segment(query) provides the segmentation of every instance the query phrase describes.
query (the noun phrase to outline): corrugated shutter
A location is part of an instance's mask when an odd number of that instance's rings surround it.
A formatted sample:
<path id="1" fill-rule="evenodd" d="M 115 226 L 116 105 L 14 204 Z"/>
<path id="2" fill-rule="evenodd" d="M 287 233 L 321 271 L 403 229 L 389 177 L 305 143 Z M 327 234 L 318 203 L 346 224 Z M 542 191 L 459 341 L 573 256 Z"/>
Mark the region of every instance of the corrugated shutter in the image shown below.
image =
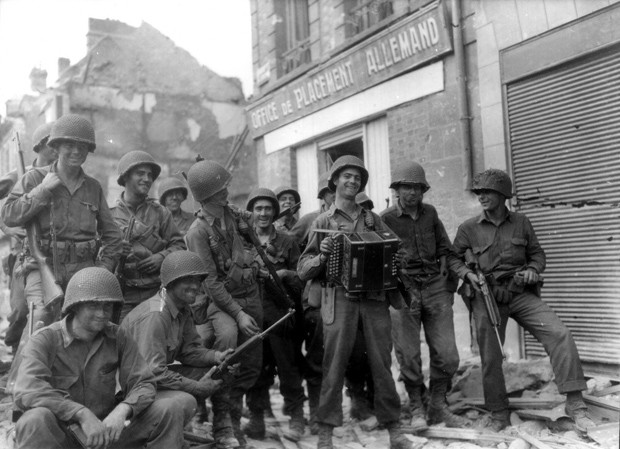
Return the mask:
<path id="1" fill-rule="evenodd" d="M 618 367 L 620 363 L 620 53 L 617 47 L 506 86 L 511 154 L 518 208 L 528 215 L 548 256 L 543 299 L 548 302 L 572 331 L 583 361 Z M 526 355 L 544 355 L 544 351 L 531 335 L 525 334 Z"/>

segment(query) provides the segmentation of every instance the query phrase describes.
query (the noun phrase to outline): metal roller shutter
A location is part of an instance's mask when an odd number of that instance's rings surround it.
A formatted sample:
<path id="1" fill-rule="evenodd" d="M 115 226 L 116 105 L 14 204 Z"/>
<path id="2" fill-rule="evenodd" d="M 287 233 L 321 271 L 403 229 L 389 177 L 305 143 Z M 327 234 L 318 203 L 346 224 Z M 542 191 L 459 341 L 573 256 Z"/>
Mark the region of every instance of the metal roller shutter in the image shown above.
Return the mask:
<path id="1" fill-rule="evenodd" d="M 506 86 L 511 158 L 517 196 L 517 210 L 525 213 L 531 220 L 547 256 L 543 299 L 549 303 L 573 333 L 583 362 L 606 367 L 616 373 L 620 364 L 620 50 L 616 47 L 526 79 L 516 81 Z M 545 355 L 544 350 L 531 335 L 525 334 L 526 355 Z"/>

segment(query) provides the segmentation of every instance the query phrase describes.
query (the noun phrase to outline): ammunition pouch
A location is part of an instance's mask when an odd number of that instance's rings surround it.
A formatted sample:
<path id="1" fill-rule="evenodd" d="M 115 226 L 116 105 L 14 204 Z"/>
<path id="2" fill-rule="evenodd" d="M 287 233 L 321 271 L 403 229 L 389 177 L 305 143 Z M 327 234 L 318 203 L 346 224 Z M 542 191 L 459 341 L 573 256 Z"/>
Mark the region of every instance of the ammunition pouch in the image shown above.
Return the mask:
<path id="1" fill-rule="evenodd" d="M 55 247 L 51 240 L 44 239 L 40 240 L 41 250 L 49 260 L 48 263 L 52 266 L 54 248 L 57 252 L 56 256 L 59 263 L 64 264 L 75 264 L 93 260 L 97 250 L 97 243 L 95 239 L 81 242 L 77 242 L 69 240 L 61 241 L 57 241 Z"/>

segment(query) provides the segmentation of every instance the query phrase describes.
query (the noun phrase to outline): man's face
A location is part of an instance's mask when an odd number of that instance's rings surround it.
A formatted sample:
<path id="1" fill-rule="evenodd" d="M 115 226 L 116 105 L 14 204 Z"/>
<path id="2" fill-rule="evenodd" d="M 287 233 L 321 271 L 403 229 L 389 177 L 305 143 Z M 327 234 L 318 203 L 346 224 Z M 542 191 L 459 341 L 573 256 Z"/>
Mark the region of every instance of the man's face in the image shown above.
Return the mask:
<path id="1" fill-rule="evenodd" d="M 107 301 L 94 301 L 77 304 L 74 309 L 74 323 L 84 330 L 91 333 L 96 333 L 103 330 L 112 317 L 114 303 Z"/>
<path id="2" fill-rule="evenodd" d="M 484 211 L 488 212 L 492 212 L 497 210 L 504 205 L 505 201 L 505 197 L 499 193 L 493 190 L 482 189 L 476 193 L 479 201 Z"/>
<path id="3" fill-rule="evenodd" d="M 89 152 L 89 147 L 86 143 L 71 141 L 61 141 L 57 146 L 59 165 L 66 167 L 80 167 L 85 162 Z"/>
<path id="4" fill-rule="evenodd" d="M 139 196 L 147 197 L 153 182 L 153 170 L 151 166 L 147 164 L 143 164 L 132 168 L 126 176 L 125 183 L 125 189 Z"/>
<path id="5" fill-rule="evenodd" d="M 408 208 L 416 208 L 422 203 L 423 197 L 423 186 L 420 184 L 399 184 L 396 190 L 398 196 L 400 200 L 402 206 Z"/>
<path id="6" fill-rule="evenodd" d="M 184 189 L 173 189 L 165 194 L 164 199 L 164 206 L 171 212 L 175 213 L 179 211 L 181 207 L 181 203 L 185 200 Z"/>
<path id="7" fill-rule="evenodd" d="M 339 172 L 338 177 L 333 181 L 336 186 L 336 194 L 344 198 L 350 199 L 354 199 L 360 189 L 362 181 L 361 171 L 357 168 L 347 167 Z"/>
<path id="8" fill-rule="evenodd" d="M 327 207 L 329 207 L 333 204 L 335 197 L 335 193 L 331 191 L 327 191 L 324 195 L 323 197 L 323 201 L 324 201 Z"/>
<path id="9" fill-rule="evenodd" d="M 168 294 L 177 307 L 181 309 L 194 303 L 199 293 L 200 293 L 201 277 L 197 276 L 188 276 L 175 281 L 167 287 Z"/>
<path id="10" fill-rule="evenodd" d="M 283 210 L 292 207 L 295 203 L 295 196 L 291 193 L 284 193 L 279 196 L 278 200 L 280 205 L 280 208 Z"/>
<path id="11" fill-rule="evenodd" d="M 268 200 L 264 199 L 259 199 L 254 202 L 253 209 L 253 217 L 254 223 L 258 228 L 265 229 L 269 227 L 272 223 L 274 215 L 274 208 L 272 202 Z"/>

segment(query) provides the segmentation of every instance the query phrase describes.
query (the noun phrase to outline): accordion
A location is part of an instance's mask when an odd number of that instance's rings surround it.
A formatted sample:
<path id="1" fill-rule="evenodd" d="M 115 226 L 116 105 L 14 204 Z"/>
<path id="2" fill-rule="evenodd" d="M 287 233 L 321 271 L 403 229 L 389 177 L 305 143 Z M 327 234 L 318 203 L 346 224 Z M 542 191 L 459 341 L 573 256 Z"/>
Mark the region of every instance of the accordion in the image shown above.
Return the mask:
<path id="1" fill-rule="evenodd" d="M 359 292 L 397 288 L 397 271 L 396 254 L 400 241 L 396 235 L 388 230 L 376 232 L 364 232 L 338 235 L 334 238 L 335 250 L 330 256 L 327 263 L 326 272 L 328 281 L 344 287 L 347 292 Z"/>

